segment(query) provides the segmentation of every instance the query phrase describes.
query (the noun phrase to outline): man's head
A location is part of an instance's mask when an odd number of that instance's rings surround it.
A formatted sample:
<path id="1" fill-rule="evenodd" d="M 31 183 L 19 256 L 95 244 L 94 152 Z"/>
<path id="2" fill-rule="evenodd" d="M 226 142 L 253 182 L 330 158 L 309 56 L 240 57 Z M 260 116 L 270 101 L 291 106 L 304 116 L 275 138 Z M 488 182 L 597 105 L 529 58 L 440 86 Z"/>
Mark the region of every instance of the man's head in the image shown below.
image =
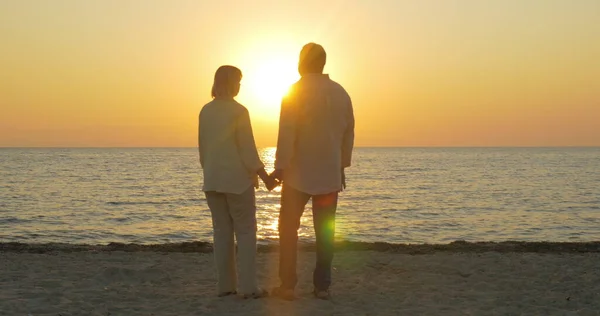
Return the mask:
<path id="1" fill-rule="evenodd" d="M 305 45 L 304 46 L 301 51 L 299 60 L 298 69 L 300 75 L 303 76 L 307 74 L 313 73 L 322 74 L 326 61 L 326 53 L 324 49 L 321 45 L 312 42 Z"/>

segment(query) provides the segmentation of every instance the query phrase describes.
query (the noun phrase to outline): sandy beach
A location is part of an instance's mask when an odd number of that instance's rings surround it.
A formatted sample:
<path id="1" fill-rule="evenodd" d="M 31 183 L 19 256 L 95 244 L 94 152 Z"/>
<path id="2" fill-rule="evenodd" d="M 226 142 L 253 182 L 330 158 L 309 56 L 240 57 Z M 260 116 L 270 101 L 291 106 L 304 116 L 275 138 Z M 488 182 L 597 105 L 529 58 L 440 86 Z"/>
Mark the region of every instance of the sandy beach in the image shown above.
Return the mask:
<path id="1" fill-rule="evenodd" d="M 396 246 L 380 244 L 346 246 L 335 255 L 331 301 L 315 300 L 311 294 L 311 274 L 315 254 L 308 249 L 300 254 L 298 300 L 291 302 L 274 299 L 245 300 L 236 297 L 216 298 L 215 293 L 215 280 L 213 259 L 209 244 L 199 243 L 182 247 L 154 247 L 117 245 L 99 246 L 0 244 L 0 315 L 103 315 L 387 315 L 600 315 L 600 245 L 596 243 L 577 244 L 529 243 L 482 244 L 456 243 L 449 245 Z M 277 286 L 277 251 L 272 247 L 261 247 L 259 257 L 259 277 L 265 287 Z"/>

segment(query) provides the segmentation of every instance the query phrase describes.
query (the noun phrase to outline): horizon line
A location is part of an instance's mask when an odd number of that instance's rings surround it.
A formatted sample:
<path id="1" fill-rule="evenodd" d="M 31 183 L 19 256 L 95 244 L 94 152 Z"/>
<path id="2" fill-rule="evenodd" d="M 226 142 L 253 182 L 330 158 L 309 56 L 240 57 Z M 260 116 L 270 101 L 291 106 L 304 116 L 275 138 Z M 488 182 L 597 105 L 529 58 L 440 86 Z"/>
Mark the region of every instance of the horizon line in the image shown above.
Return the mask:
<path id="1" fill-rule="evenodd" d="M 0 149 L 196 149 L 198 146 L 0 146 Z M 547 146 L 528 145 L 530 146 L 519 145 L 484 146 L 479 146 L 475 145 L 476 146 L 356 146 L 353 148 L 600 148 L 600 145 L 569 145 Z M 276 148 L 276 146 L 257 146 L 257 148 Z"/>

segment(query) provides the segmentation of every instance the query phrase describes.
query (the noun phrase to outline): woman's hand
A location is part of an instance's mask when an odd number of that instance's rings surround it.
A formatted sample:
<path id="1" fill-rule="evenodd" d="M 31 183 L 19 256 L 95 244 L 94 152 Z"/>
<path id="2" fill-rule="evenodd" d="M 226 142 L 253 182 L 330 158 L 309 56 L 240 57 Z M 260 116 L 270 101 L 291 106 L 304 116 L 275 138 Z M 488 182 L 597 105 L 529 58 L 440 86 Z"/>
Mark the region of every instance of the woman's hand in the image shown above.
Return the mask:
<path id="1" fill-rule="evenodd" d="M 271 176 L 268 176 L 266 180 L 267 181 L 262 181 L 264 182 L 267 189 L 267 190 L 271 191 L 281 183 L 278 180 Z"/>
<path id="2" fill-rule="evenodd" d="M 264 169 L 264 167 L 257 172 L 258 175 L 262 180 L 266 187 L 268 191 L 271 191 L 281 183 L 271 175 L 268 175 Z"/>

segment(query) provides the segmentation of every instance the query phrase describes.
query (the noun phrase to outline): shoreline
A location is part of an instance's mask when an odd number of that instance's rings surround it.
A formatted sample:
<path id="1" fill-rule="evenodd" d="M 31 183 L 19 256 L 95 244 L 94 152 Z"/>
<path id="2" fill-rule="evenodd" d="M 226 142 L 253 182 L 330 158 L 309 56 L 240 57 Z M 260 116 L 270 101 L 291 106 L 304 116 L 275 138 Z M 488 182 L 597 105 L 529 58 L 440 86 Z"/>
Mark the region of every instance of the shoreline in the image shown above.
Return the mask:
<path id="1" fill-rule="evenodd" d="M 468 242 L 459 240 L 446 244 L 398 244 L 382 242 L 365 242 L 343 241 L 336 242 L 336 252 L 355 251 L 370 251 L 417 255 L 422 254 L 445 253 L 482 253 L 487 252 L 510 253 L 600 253 L 600 241 L 578 242 L 552 242 L 548 241 L 538 242 L 513 241 L 491 242 Z M 37 254 L 60 252 L 66 253 L 79 252 L 113 252 L 117 251 L 128 252 L 213 253 L 213 243 L 201 241 L 190 242 L 155 244 L 118 243 L 114 242 L 106 244 L 95 244 L 39 243 L 5 242 L 0 242 L 0 253 L 39 253 Z M 256 246 L 259 253 L 277 252 L 280 247 L 276 244 L 264 245 L 260 244 Z M 313 242 L 299 242 L 298 249 L 303 252 L 315 252 L 315 247 Z"/>

